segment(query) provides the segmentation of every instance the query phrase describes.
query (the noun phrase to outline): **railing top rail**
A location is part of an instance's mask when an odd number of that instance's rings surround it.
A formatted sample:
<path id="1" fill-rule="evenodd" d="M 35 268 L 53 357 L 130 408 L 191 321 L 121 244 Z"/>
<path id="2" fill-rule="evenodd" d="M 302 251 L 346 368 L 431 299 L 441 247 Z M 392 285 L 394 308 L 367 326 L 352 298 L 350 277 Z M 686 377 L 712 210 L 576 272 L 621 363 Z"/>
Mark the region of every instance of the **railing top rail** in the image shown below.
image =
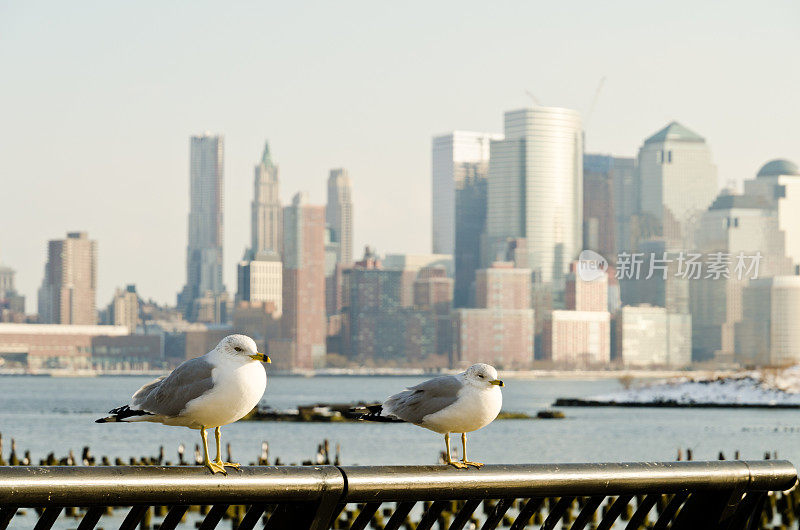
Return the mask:
<path id="1" fill-rule="evenodd" d="M 667 493 L 682 491 L 738 490 L 743 491 L 775 491 L 790 489 L 797 480 L 797 472 L 789 461 L 768 460 L 762 461 L 572 464 L 488 465 L 480 469 L 461 470 L 445 466 L 285 466 L 245 467 L 239 472 L 231 470 L 227 476 L 212 475 L 203 467 L 120 466 L 116 467 L 0 467 L 0 506 L 35 506 L 48 504 L 70 506 L 155 504 L 271 503 L 304 501 L 315 502 L 335 495 L 343 502 L 392 501 L 578 495 L 616 495 L 628 493 Z"/>

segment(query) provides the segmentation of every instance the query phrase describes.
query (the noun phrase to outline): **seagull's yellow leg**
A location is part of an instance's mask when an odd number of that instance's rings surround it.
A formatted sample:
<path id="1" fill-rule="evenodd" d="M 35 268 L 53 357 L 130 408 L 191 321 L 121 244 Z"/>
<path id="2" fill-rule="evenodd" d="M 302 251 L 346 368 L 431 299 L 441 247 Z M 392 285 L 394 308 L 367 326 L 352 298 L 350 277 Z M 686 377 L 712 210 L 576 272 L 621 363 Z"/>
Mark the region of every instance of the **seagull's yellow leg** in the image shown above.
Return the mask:
<path id="1" fill-rule="evenodd" d="M 451 465 L 455 467 L 460 469 L 467 468 L 467 465 L 461 462 L 456 461 L 452 460 L 451 454 L 450 441 L 449 433 L 445 433 L 446 451 L 446 464 Z"/>
<path id="2" fill-rule="evenodd" d="M 484 466 L 484 464 L 479 462 L 472 462 L 467 460 L 466 441 L 466 432 L 461 434 L 463 453 L 462 451 L 463 459 L 463 463 L 466 466 L 473 466 L 477 468 Z"/>
<path id="3" fill-rule="evenodd" d="M 200 430 L 203 443 L 204 457 L 204 465 L 211 470 L 213 474 L 220 473 L 227 474 L 223 466 L 215 462 L 211 461 L 208 450 L 208 446 L 207 435 L 205 426 L 201 426 Z"/>
<path id="4" fill-rule="evenodd" d="M 217 453 L 215 463 L 224 467 L 233 467 L 237 469 L 240 469 L 240 464 L 237 463 L 223 462 L 221 458 L 221 429 L 219 426 L 215 428 L 216 449 Z"/>

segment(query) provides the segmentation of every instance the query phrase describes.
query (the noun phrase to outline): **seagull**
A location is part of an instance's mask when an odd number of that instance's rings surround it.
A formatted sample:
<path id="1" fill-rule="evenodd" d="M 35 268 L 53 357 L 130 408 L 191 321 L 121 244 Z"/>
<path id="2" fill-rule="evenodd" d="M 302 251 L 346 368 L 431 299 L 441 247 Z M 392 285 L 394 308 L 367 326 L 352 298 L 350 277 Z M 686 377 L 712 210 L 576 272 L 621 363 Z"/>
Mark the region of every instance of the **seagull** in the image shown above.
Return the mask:
<path id="1" fill-rule="evenodd" d="M 386 399 L 383 404 L 367 407 L 370 413 L 359 416 L 363 419 L 371 421 L 402 421 L 412 423 L 444 435 L 446 446 L 446 463 L 457 468 L 482 467 L 484 463 L 467 461 L 466 434 L 484 427 L 493 421 L 499 413 L 502 405 L 502 395 L 500 389 L 504 384 L 498 377 L 496 369 L 488 364 L 477 363 L 459 374 L 437 377 L 411 387 Z M 450 448 L 450 433 L 461 433 L 463 461 L 452 460 Z"/>
<path id="2" fill-rule="evenodd" d="M 181 426 L 200 430 L 204 451 L 203 464 L 214 474 L 218 473 L 227 474 L 225 466 L 239 468 L 239 464 L 221 461 L 221 427 L 239 420 L 256 406 L 265 392 L 267 380 L 262 362 L 271 363 L 269 357 L 257 351 L 256 343 L 249 337 L 242 335 L 230 335 L 221 340 L 213 350 L 202 356 L 185 361 L 169 374 L 161 377 L 143 386 L 133 395 L 129 404 L 110 410 L 110 416 L 96 420 L 96 423 L 117 422 L 153 422 L 171 426 Z M 206 429 L 215 428 L 217 456 L 213 462 L 209 457 Z"/>

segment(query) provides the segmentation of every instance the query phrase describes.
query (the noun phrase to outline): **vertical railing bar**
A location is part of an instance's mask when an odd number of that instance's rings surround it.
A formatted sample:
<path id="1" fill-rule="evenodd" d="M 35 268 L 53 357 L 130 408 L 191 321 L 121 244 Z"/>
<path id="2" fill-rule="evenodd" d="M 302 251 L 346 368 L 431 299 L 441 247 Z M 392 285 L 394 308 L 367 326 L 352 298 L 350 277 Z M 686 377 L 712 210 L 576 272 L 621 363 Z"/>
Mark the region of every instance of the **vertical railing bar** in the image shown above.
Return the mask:
<path id="1" fill-rule="evenodd" d="M 592 516 L 605 498 L 605 496 L 598 496 L 590 497 L 582 509 L 570 528 L 570 530 L 580 530 L 584 528 Z"/>
<path id="2" fill-rule="evenodd" d="M 329 526 L 330 528 L 338 518 L 348 503 L 338 502 L 334 508 L 331 512 Z"/>
<path id="3" fill-rule="evenodd" d="M 430 507 L 426 510 L 417 526 L 417 530 L 429 530 L 436 521 L 444 509 L 448 505 L 448 501 L 437 500 L 433 502 Z"/>
<path id="4" fill-rule="evenodd" d="M 95 506 L 88 509 L 76 530 L 93 530 L 97 524 L 101 517 L 105 511 L 105 506 Z"/>
<path id="5" fill-rule="evenodd" d="M 238 530 L 252 530 L 259 521 L 267 506 L 266 504 L 254 504 L 249 508 L 238 527 Z"/>
<path id="6" fill-rule="evenodd" d="M 120 526 L 119 530 L 134 530 L 139 524 L 145 513 L 149 508 L 148 506 L 141 506 L 137 505 L 132 507 Z"/>
<path id="7" fill-rule="evenodd" d="M 473 499 L 466 501 L 455 517 L 448 530 L 462 530 L 482 501 L 482 499 Z"/>
<path id="8" fill-rule="evenodd" d="M 227 510 L 230 505 L 224 504 L 214 504 L 207 514 L 198 530 L 213 530 L 217 525 Z"/>
<path id="9" fill-rule="evenodd" d="M 374 515 L 380 507 L 382 503 L 380 502 L 372 502 L 366 504 L 362 509 L 358 516 L 351 526 L 350 530 L 363 530 L 369 523 Z"/>
<path id="10" fill-rule="evenodd" d="M 406 518 L 416 503 L 416 501 L 398 502 L 394 512 L 387 523 L 384 527 L 384 530 L 398 530 L 405 521 Z"/>
<path id="11" fill-rule="evenodd" d="M 618 497 L 609 509 L 601 521 L 596 530 L 609 530 L 613 525 L 622 512 L 629 503 L 633 495 L 626 494 Z"/>
<path id="12" fill-rule="evenodd" d="M 644 520 L 655 505 L 661 494 L 647 494 L 639 505 L 626 526 L 626 530 L 638 530 Z"/>
<path id="13" fill-rule="evenodd" d="M 173 530 L 181 521 L 189 507 L 188 505 L 173 505 L 170 509 L 160 526 L 160 530 Z"/>
<path id="14" fill-rule="evenodd" d="M 560 498 L 548 515 L 541 527 L 541 530 L 552 530 L 563 516 L 566 511 L 575 499 L 575 496 L 566 496 Z"/>
<path id="15" fill-rule="evenodd" d="M 671 499 L 659 517 L 652 530 L 666 530 L 670 522 L 672 521 L 680 507 L 681 507 L 688 497 L 688 492 L 678 492 Z"/>
<path id="16" fill-rule="evenodd" d="M 52 526 L 58 517 L 62 510 L 62 507 L 58 506 L 48 506 L 44 511 L 35 525 L 34 530 L 49 530 Z"/>
<path id="17" fill-rule="evenodd" d="M 514 502 L 515 498 L 503 498 L 496 504 L 481 528 L 481 530 L 491 530 L 495 529 L 502 519 L 505 514 Z"/>
<path id="18" fill-rule="evenodd" d="M 760 527 L 761 517 L 768 494 L 765 492 L 763 492 L 758 495 L 758 499 L 756 503 L 755 507 L 752 511 L 747 528 L 747 530 L 756 530 Z"/>
<path id="19" fill-rule="evenodd" d="M 13 506 L 7 506 L 9 507 L 0 508 L 0 530 L 5 530 L 8 526 L 13 518 L 16 514 L 18 508 Z"/>
<path id="20" fill-rule="evenodd" d="M 539 508 L 545 499 L 541 497 L 533 497 L 528 500 L 520 511 L 510 529 L 511 530 L 522 530 L 526 526 L 533 515 Z"/>

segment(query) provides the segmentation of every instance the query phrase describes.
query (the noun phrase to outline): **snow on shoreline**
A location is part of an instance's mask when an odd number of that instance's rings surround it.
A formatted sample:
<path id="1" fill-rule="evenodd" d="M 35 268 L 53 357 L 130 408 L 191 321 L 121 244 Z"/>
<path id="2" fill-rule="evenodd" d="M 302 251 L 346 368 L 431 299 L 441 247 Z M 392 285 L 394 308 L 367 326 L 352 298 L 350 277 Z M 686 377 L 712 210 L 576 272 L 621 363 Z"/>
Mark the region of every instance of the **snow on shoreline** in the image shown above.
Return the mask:
<path id="1" fill-rule="evenodd" d="M 751 371 L 731 376 L 696 378 L 690 376 L 673 379 L 665 382 L 653 383 L 605 394 L 589 397 L 585 400 L 612 403 L 674 403 L 682 405 L 710 404 L 719 405 L 729 404 L 736 405 L 800 405 L 800 365 L 779 371 Z"/>

